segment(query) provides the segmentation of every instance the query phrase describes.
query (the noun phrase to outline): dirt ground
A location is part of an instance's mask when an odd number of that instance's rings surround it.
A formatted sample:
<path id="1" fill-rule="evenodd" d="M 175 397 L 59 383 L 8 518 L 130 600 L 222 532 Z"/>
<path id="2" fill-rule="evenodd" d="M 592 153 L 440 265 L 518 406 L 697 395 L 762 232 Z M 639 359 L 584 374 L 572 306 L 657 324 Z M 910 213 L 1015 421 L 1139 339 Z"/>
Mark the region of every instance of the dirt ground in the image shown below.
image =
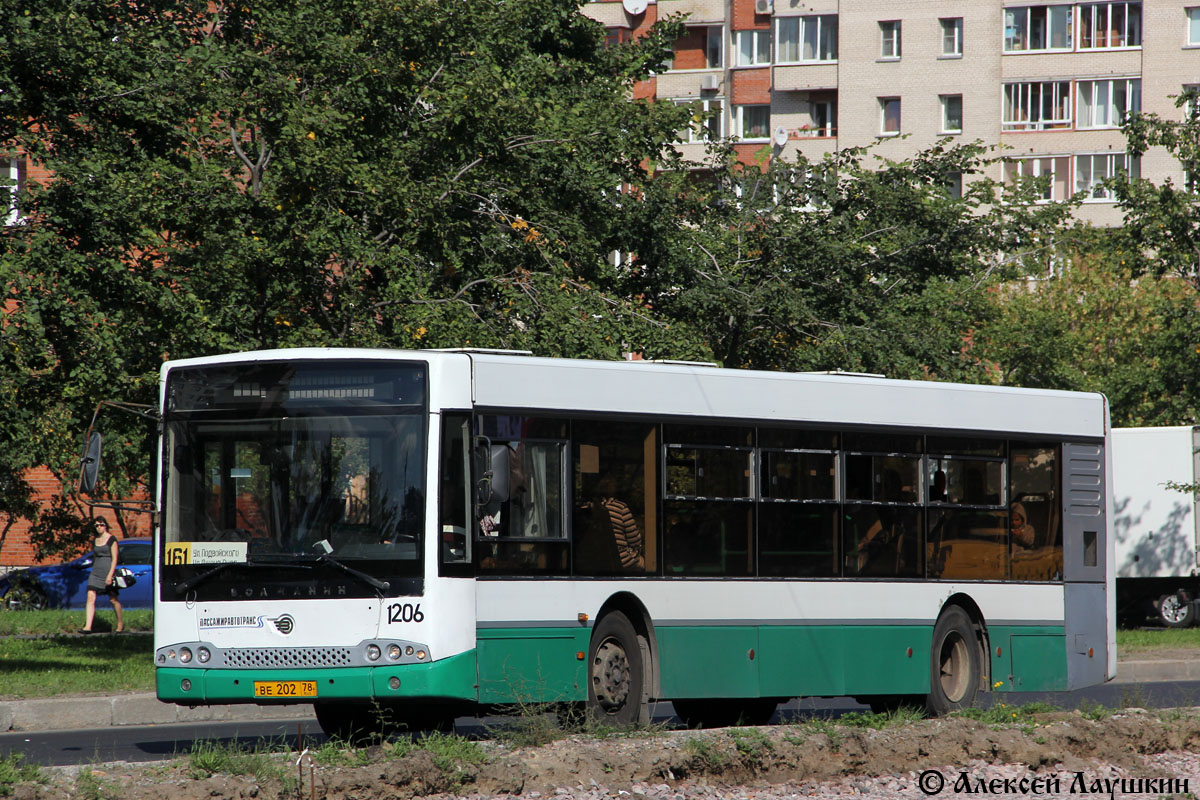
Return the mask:
<path id="1" fill-rule="evenodd" d="M 703 785 L 767 787 L 803 781 L 837 780 L 846 776 L 904 776 L 930 769 L 959 770 L 976 763 L 1019 765 L 1032 772 L 1119 768 L 1156 778 L 1147 756 L 1200 750 L 1200 708 L 1154 711 L 1018 713 L 1012 723 L 961 718 L 907 721 L 878 728 L 820 720 L 758 728 L 736 728 L 701 731 L 653 730 L 603 737 L 575 735 L 538 746 L 516 746 L 502 735 L 469 747 L 484 759 L 449 760 L 419 746 L 397 758 L 386 745 L 355 752 L 354 766 L 334 766 L 327 757 L 318 763 L 289 752 L 271 756 L 275 769 L 256 775 L 199 774 L 187 759 L 152 765 L 109 764 L 45 771 L 48 783 L 18 783 L 9 790 L 14 800 L 65 800 L 82 797 L 140 800 L 207 800 L 211 798 L 286 798 L 340 800 L 402 800 L 439 794 L 565 796 L 602 785 L 604 795 L 630 794 L 630 788 L 649 783 L 677 787 Z"/>

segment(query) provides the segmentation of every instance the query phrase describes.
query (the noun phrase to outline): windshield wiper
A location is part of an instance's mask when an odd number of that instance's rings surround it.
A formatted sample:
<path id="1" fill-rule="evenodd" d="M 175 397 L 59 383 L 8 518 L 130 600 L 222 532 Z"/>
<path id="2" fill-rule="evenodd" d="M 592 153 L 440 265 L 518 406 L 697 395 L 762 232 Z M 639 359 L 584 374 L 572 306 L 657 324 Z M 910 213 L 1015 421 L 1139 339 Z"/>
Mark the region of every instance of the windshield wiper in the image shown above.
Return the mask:
<path id="1" fill-rule="evenodd" d="M 317 558 L 318 562 L 327 563 L 364 582 L 376 589 L 381 598 L 390 588 L 390 583 L 386 581 L 382 581 L 366 573 L 353 568 L 333 558 L 326 553 L 320 553 Z"/>
<path id="2" fill-rule="evenodd" d="M 291 563 L 283 564 L 275 562 L 269 562 L 265 563 L 252 561 L 244 562 L 228 562 L 222 563 L 183 582 L 175 584 L 176 594 L 183 594 L 233 566 L 253 568 L 277 568 L 282 566 L 289 568 L 312 570 L 312 565 Z"/>

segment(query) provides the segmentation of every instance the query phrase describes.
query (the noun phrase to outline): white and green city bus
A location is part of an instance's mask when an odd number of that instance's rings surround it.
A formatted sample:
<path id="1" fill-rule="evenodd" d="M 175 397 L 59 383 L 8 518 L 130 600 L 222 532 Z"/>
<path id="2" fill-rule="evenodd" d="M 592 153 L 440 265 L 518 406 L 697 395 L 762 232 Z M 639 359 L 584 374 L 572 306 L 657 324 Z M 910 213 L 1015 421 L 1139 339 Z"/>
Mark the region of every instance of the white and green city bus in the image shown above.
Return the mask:
<path id="1" fill-rule="evenodd" d="M 547 359 L 505 352 L 293 349 L 171 361 L 162 368 L 155 653 L 158 698 L 182 705 L 311 703 L 323 728 L 340 734 L 382 718 L 417 727 L 472 710 L 520 702 L 580 703 L 614 724 L 646 720 L 653 701 L 669 700 L 688 723 L 765 722 L 780 701 L 797 696 L 854 696 L 873 705 L 917 698 L 936 714 L 969 705 L 984 691 L 1068 690 L 1105 681 L 1116 675 L 1107 403 L 1102 395 L 892 380 L 851 374 L 791 374 L 735 370 L 695 364 Z"/>

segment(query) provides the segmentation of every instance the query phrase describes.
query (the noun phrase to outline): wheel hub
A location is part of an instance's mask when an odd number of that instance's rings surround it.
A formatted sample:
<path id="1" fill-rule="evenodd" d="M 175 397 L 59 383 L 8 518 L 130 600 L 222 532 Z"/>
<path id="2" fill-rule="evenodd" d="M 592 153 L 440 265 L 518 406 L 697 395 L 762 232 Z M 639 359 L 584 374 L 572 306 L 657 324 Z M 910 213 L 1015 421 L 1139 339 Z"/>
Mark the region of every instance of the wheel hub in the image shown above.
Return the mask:
<path id="1" fill-rule="evenodd" d="M 969 656 L 966 642 L 959 636 L 952 634 L 942 643 L 940 657 L 940 677 L 941 687 L 946 699 L 953 703 L 959 703 L 968 691 L 967 679 Z"/>
<path id="2" fill-rule="evenodd" d="M 594 659 L 591 680 L 597 703 L 607 712 L 619 710 L 626 704 L 630 691 L 630 671 L 627 656 L 620 644 L 613 640 L 606 640 L 597 648 Z"/>

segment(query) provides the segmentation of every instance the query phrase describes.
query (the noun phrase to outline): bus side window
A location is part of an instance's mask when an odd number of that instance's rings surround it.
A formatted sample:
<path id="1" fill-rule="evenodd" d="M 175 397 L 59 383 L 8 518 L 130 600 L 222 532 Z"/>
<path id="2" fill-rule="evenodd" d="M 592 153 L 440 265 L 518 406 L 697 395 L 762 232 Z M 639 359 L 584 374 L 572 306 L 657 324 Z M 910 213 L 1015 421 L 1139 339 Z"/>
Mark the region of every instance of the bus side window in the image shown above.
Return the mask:
<path id="1" fill-rule="evenodd" d="M 568 545 L 565 516 L 566 427 L 564 423 L 537 418 L 509 417 L 481 417 L 482 433 L 477 448 L 477 477 L 491 476 L 480 481 L 475 505 L 474 528 L 477 568 L 482 573 L 519 574 L 564 574 L 567 570 Z"/>
<path id="2" fill-rule="evenodd" d="M 470 417 L 455 415 L 446 415 L 443 424 L 441 451 L 441 468 L 439 472 L 439 527 L 438 531 L 440 560 L 443 564 L 469 564 L 471 560 L 470 512 L 472 500 L 471 473 L 470 464 L 471 454 Z"/>

